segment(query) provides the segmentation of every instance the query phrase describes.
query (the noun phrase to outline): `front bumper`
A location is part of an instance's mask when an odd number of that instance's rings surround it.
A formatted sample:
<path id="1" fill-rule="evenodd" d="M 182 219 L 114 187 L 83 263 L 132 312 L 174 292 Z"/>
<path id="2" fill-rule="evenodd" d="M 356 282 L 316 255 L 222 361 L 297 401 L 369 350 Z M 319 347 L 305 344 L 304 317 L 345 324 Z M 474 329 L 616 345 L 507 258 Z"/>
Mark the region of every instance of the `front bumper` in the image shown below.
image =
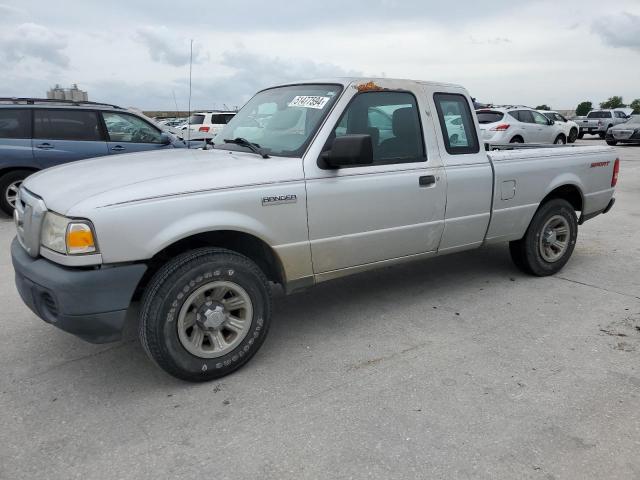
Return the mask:
<path id="1" fill-rule="evenodd" d="M 27 254 L 15 238 L 10 246 L 15 275 L 16 286 L 23 301 L 35 314 L 46 322 L 92 343 L 106 343 L 120 339 L 125 322 L 127 310 L 135 290 L 147 268 L 145 264 L 136 264 L 88 269 L 66 268 L 42 258 L 33 258 Z"/>

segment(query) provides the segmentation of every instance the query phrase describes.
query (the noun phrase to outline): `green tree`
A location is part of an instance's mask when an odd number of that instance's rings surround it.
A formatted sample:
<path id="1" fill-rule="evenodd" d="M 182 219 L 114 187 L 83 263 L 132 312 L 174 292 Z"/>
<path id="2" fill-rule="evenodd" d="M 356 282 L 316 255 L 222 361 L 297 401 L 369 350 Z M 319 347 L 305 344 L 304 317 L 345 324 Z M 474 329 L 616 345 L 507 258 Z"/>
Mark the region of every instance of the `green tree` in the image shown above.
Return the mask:
<path id="1" fill-rule="evenodd" d="M 623 100 L 621 96 L 611 96 L 607 101 L 603 102 L 600 103 L 600 108 L 605 109 L 607 109 L 622 108 L 626 106 L 623 102 Z"/>
<path id="2" fill-rule="evenodd" d="M 634 109 L 633 112 L 633 114 L 640 114 L 640 98 L 634 100 L 630 103 L 629 107 Z"/>
<path id="3" fill-rule="evenodd" d="M 584 101 L 579 104 L 576 109 L 576 115 L 579 116 L 585 116 L 591 111 L 593 107 L 592 102 L 588 101 Z"/>
<path id="4" fill-rule="evenodd" d="M 534 108 L 537 110 L 551 110 L 551 109 L 548 105 L 544 104 L 540 105 L 538 105 L 538 106 Z"/>

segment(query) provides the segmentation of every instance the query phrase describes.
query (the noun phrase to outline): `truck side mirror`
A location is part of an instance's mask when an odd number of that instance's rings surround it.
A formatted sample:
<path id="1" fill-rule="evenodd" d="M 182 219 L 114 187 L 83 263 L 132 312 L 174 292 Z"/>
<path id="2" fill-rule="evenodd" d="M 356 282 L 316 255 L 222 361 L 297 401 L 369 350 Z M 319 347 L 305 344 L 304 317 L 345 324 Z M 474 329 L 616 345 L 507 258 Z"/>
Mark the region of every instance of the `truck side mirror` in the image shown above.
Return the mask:
<path id="1" fill-rule="evenodd" d="M 372 140 L 370 135 L 362 134 L 352 134 L 338 137 L 337 136 L 334 140 L 330 150 L 322 153 L 318 162 L 320 168 L 327 169 L 332 169 L 344 167 L 363 165 L 369 165 L 373 163 L 373 153 Z"/>

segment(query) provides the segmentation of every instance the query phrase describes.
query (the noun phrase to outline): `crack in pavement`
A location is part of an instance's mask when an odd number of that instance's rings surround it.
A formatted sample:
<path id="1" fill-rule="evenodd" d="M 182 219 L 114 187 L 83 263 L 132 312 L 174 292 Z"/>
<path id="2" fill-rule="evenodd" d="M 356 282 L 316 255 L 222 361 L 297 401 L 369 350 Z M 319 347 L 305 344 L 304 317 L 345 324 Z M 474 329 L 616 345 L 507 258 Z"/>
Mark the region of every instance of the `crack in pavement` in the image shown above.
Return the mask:
<path id="1" fill-rule="evenodd" d="M 591 284 L 559 276 L 553 276 L 550 278 L 558 279 L 577 284 L 594 288 L 599 290 L 617 294 L 628 297 L 640 300 L 640 296 L 637 296 L 632 294 L 621 292 L 614 290 Z"/>

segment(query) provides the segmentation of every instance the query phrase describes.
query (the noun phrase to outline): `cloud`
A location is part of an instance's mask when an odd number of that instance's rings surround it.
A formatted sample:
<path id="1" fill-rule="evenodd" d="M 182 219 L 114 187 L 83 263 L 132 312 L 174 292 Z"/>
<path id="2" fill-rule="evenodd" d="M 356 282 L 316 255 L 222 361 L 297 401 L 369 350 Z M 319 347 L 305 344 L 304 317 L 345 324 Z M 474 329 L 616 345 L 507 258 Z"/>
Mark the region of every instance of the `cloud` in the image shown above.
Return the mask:
<path id="1" fill-rule="evenodd" d="M 14 16 L 23 16 L 27 15 L 27 11 L 19 8 L 4 4 L 0 4 L 0 21 L 7 20 Z"/>
<path id="2" fill-rule="evenodd" d="M 267 87 L 296 80 L 313 78 L 360 75 L 359 72 L 347 70 L 335 65 L 315 62 L 305 59 L 286 59 L 275 57 L 267 57 L 242 49 L 223 53 L 219 66 L 232 70 L 229 75 L 212 77 L 208 74 L 201 75 L 199 69 L 195 68 L 192 89 L 192 109 L 205 109 L 241 106 L 258 91 Z M 90 82 L 86 86 L 91 97 L 93 91 L 101 93 L 92 97 L 92 100 L 102 101 L 142 109 L 174 109 L 174 91 L 177 97 L 178 109 L 186 111 L 188 96 L 188 78 L 168 78 L 163 80 L 124 83 L 119 81 L 102 81 Z"/>
<path id="3" fill-rule="evenodd" d="M 188 39 L 176 37 L 167 27 L 161 26 L 146 26 L 137 29 L 134 39 L 147 47 L 151 59 L 157 62 L 175 66 L 183 66 L 189 64 L 190 56 L 190 47 Z M 197 44 L 194 44 L 193 59 L 193 63 L 200 63 L 203 59 Z"/>
<path id="4" fill-rule="evenodd" d="M 5 29 L 0 35 L 0 60 L 7 62 L 7 66 L 27 60 L 36 59 L 40 61 L 61 67 L 67 67 L 69 63 L 69 58 L 64 52 L 67 46 L 66 38 L 44 26 L 33 23 L 23 23 L 12 29 Z"/>
<path id="5" fill-rule="evenodd" d="M 494 45 L 507 44 L 512 43 L 512 39 L 505 37 L 492 37 L 479 39 L 472 36 L 470 36 L 470 42 L 475 45 L 482 45 L 486 44 L 489 45 Z"/>
<path id="6" fill-rule="evenodd" d="M 623 12 L 619 14 L 603 17 L 593 22 L 592 27 L 592 32 L 602 37 L 605 43 L 614 47 L 629 48 L 640 51 L 640 15 L 636 15 L 627 12 Z"/>

